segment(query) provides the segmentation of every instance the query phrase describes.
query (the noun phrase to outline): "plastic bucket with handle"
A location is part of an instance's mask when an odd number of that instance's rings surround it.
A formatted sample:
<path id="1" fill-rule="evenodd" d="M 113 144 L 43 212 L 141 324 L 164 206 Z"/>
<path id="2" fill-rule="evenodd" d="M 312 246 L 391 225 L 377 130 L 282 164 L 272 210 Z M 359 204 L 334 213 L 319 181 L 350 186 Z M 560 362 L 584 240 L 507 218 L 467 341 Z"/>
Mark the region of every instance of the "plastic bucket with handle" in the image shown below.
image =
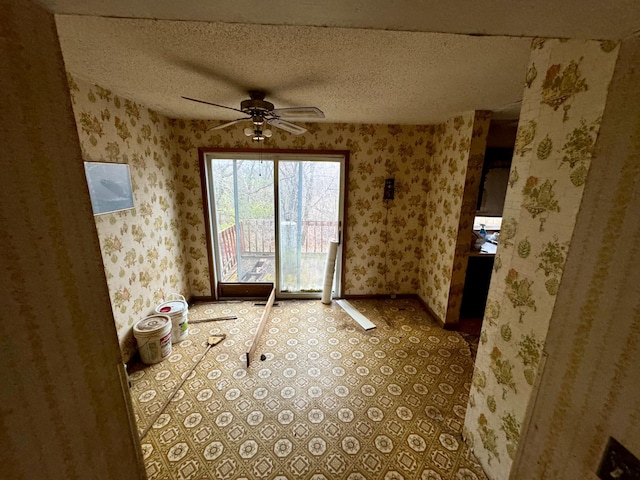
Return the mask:
<path id="1" fill-rule="evenodd" d="M 171 319 L 165 315 L 152 315 L 141 320 L 136 323 L 133 328 L 134 336 L 137 341 L 140 354 L 142 361 L 146 364 L 153 364 L 158 363 L 169 356 L 172 351 L 171 337 L 172 325 Z"/>
<path id="2" fill-rule="evenodd" d="M 162 315 L 166 315 L 170 317 L 173 326 L 171 340 L 172 343 L 177 343 L 187 338 L 188 334 L 188 304 L 185 299 L 181 294 L 173 293 L 168 296 L 174 299 L 161 303 L 155 308 L 155 312 Z"/>

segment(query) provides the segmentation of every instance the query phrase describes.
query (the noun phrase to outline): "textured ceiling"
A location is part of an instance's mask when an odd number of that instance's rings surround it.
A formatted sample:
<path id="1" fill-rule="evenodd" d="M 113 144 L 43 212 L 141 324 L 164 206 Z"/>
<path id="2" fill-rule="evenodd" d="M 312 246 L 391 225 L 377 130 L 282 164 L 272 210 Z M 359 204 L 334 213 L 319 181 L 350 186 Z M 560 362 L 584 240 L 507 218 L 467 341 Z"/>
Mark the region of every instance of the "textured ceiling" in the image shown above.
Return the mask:
<path id="1" fill-rule="evenodd" d="M 69 71 L 129 97 L 170 117 L 234 119 L 239 113 L 182 100 L 182 95 L 238 108 L 248 89 L 264 89 L 276 107 L 316 106 L 323 110 L 329 122 L 426 124 L 439 122 L 457 113 L 474 109 L 507 110 L 508 116 L 517 117 L 530 41 L 526 39 L 502 37 L 480 37 L 446 34 L 309 27 L 278 26 L 60 16 L 57 20 L 64 57 Z"/>
<path id="2" fill-rule="evenodd" d="M 256 2 L 252 1 L 216 2 L 190 1 L 109 1 L 41 0 L 54 13 L 73 13 L 56 17 L 63 53 L 69 72 L 115 91 L 171 117 L 230 120 L 240 115 L 231 111 L 190 102 L 179 98 L 183 95 L 238 108 L 250 88 L 267 90 L 267 98 L 279 107 L 316 106 L 324 111 L 328 122 L 426 124 L 439 122 L 458 113 L 474 109 L 494 110 L 496 118 L 517 118 L 531 39 L 519 35 L 619 38 L 633 31 L 640 13 L 640 2 L 606 2 L 607 9 L 594 2 L 563 2 L 552 10 L 540 8 L 553 2 L 473 1 L 456 2 L 392 0 L 382 2 L 377 0 L 355 1 L 322 0 Z M 484 33 L 491 36 L 428 32 Z"/>

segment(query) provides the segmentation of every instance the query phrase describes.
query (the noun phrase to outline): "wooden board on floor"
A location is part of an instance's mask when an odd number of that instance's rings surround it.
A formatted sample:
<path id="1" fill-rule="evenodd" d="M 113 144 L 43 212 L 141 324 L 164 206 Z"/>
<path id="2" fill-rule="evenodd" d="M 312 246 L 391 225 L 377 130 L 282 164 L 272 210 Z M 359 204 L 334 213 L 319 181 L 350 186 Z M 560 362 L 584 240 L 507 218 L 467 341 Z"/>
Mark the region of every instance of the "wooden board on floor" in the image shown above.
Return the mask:
<path id="1" fill-rule="evenodd" d="M 275 299 L 275 287 L 272 289 L 263 313 L 259 323 L 259 325 L 250 347 L 246 354 L 247 369 L 250 365 L 251 359 L 255 353 L 255 350 L 259 339 L 263 331 L 269 315 L 270 311 Z"/>
<path id="2" fill-rule="evenodd" d="M 368 330 L 376 328 L 376 325 L 372 323 L 369 319 L 360 312 L 346 300 L 337 300 L 337 302 L 340 307 L 366 330 Z"/>

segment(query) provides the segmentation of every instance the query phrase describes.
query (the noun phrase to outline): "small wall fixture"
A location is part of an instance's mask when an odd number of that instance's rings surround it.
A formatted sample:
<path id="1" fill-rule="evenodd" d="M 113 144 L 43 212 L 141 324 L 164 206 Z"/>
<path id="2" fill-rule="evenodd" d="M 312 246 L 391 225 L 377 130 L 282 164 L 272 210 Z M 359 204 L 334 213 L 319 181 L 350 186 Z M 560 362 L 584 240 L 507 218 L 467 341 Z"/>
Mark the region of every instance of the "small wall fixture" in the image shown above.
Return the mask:
<path id="1" fill-rule="evenodd" d="M 394 198 L 394 187 L 395 179 L 393 178 L 389 178 L 385 180 L 383 198 L 385 200 L 393 200 Z"/>

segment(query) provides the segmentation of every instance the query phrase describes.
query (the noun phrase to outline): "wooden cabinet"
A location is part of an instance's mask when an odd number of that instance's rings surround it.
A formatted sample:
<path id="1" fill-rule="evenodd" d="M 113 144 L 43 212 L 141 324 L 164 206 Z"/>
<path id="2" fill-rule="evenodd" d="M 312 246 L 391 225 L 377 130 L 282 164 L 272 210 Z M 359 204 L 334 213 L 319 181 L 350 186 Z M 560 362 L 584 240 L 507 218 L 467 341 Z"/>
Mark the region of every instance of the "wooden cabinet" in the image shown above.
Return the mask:
<path id="1" fill-rule="evenodd" d="M 469 257 L 460 312 L 460 318 L 482 318 L 484 314 L 493 266 L 494 260 L 494 255 L 488 254 L 478 254 L 472 253 Z"/>

